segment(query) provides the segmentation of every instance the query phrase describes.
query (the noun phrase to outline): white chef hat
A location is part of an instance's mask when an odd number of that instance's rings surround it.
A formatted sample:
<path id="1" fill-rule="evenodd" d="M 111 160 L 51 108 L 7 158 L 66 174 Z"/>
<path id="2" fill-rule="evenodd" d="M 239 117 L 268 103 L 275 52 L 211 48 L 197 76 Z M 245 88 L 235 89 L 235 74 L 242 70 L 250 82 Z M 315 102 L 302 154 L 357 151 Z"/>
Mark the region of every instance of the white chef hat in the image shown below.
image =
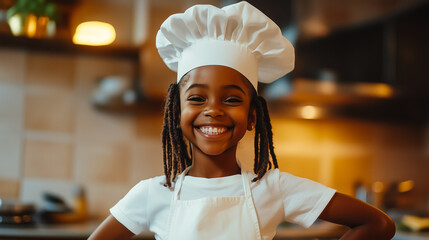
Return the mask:
<path id="1" fill-rule="evenodd" d="M 246 77 L 257 90 L 257 81 L 265 83 L 271 83 L 294 69 L 294 49 L 292 45 L 282 34 L 280 29 L 273 21 L 252 5 L 244 1 L 221 8 L 210 5 L 196 5 L 188 9 L 183 13 L 171 15 L 161 26 L 156 37 L 156 43 L 160 56 L 170 69 L 177 72 L 177 83 L 189 71 L 198 67 L 210 65 L 220 65 L 229 67 L 236 70 Z"/>

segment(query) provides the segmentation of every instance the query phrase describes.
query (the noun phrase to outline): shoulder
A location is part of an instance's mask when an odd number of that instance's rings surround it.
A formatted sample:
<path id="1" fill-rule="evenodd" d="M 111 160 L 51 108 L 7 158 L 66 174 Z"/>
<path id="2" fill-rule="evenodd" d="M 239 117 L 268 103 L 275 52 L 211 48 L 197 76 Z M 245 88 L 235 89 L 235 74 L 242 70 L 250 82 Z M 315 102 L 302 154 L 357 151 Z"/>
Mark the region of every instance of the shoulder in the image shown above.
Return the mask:
<path id="1" fill-rule="evenodd" d="M 292 174 L 285 172 L 280 171 L 278 168 L 274 168 L 276 169 L 271 169 L 266 172 L 262 178 L 257 181 L 257 184 L 259 181 L 259 184 L 277 184 L 282 180 L 291 178 L 292 181 L 295 176 L 292 175 Z M 248 176 L 250 180 L 251 180 L 258 176 L 254 173 L 249 171 L 248 174 Z"/>
<path id="2" fill-rule="evenodd" d="M 172 190 L 164 186 L 165 180 L 164 176 L 157 177 L 146 179 L 139 182 L 126 193 L 125 196 L 121 199 L 111 208 L 111 212 L 114 217 L 118 219 L 118 216 L 125 215 L 131 218 L 130 216 L 143 216 L 147 215 L 147 212 L 150 205 L 163 201 L 164 199 L 168 199 L 171 194 Z"/>
<path id="3" fill-rule="evenodd" d="M 272 169 L 268 170 L 260 180 L 261 181 L 270 181 L 274 180 L 278 177 L 280 170 L 276 168 L 277 169 Z M 251 171 L 247 171 L 247 174 L 250 179 L 254 179 L 257 175 Z"/>
<path id="4" fill-rule="evenodd" d="M 271 169 L 266 172 L 262 178 L 256 181 L 252 181 L 258 176 L 255 173 L 251 172 L 247 172 L 247 176 L 251 182 L 251 187 L 252 191 L 258 195 L 258 193 L 260 193 L 262 197 L 263 196 L 279 197 L 280 192 L 279 185 L 279 179 L 280 171 L 277 169 Z"/>
<path id="5" fill-rule="evenodd" d="M 157 195 L 161 194 L 165 194 L 171 191 L 169 188 L 164 186 L 165 182 L 165 176 L 158 176 L 152 178 L 146 179 L 139 181 L 136 185 L 131 188 L 121 201 L 127 201 L 127 202 L 135 200 L 146 199 L 148 195 L 152 195 L 153 194 Z"/>
<path id="6" fill-rule="evenodd" d="M 322 185 L 319 183 L 314 181 L 307 178 L 300 177 L 292 174 L 291 173 L 282 171 L 276 168 L 277 169 L 272 169 L 268 171 L 267 172 L 261 180 L 263 181 L 274 182 L 283 185 L 295 185 L 303 184 L 318 185 Z M 255 173 L 252 175 L 256 177 Z"/>
<path id="7" fill-rule="evenodd" d="M 284 194 L 302 193 L 307 191 L 312 192 L 310 191 L 322 192 L 326 191 L 333 192 L 330 188 L 312 180 L 305 178 L 296 176 L 290 173 L 281 171 L 278 169 L 272 169 L 268 171 L 259 181 L 252 183 L 256 186 L 261 186 L 282 192 Z M 248 174 L 250 181 L 256 177 L 256 174 L 249 172 Z"/>
<path id="8" fill-rule="evenodd" d="M 135 234 L 142 232 L 144 230 L 148 230 L 150 225 L 150 218 L 152 215 L 152 206 L 158 204 L 164 204 L 161 206 L 165 206 L 169 203 L 168 201 L 171 190 L 164 186 L 165 180 L 164 176 L 157 177 L 146 179 L 139 182 L 133 187 L 128 192 L 125 196 L 110 209 L 111 215 L 124 226 Z"/>

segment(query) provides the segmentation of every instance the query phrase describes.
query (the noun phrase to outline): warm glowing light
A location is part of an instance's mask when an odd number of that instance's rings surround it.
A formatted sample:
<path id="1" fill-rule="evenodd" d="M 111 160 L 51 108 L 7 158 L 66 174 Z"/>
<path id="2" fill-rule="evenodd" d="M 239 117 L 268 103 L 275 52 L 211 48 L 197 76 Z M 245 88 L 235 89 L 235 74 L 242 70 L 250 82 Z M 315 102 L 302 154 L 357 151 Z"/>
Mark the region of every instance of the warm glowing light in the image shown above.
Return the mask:
<path id="1" fill-rule="evenodd" d="M 398 187 L 398 191 L 403 193 L 406 192 L 407 192 L 413 189 L 414 187 L 414 181 L 412 180 L 407 180 L 409 181 L 404 181 L 399 183 Z"/>
<path id="2" fill-rule="evenodd" d="M 21 16 L 20 14 L 16 14 L 10 18 L 9 19 L 8 21 L 11 31 L 14 36 L 18 36 L 22 34 L 23 30 L 23 24 L 21 22 Z"/>
<path id="3" fill-rule="evenodd" d="M 320 109 L 314 106 L 308 105 L 303 107 L 300 110 L 301 117 L 305 119 L 314 119 L 319 117 L 320 113 Z"/>
<path id="4" fill-rule="evenodd" d="M 394 93 L 392 87 L 386 84 L 382 83 L 371 84 L 367 83 L 366 84 L 362 83 L 363 84 L 358 84 L 356 87 L 356 91 L 361 94 L 364 95 L 375 97 L 386 98 L 392 97 Z"/>
<path id="5" fill-rule="evenodd" d="M 31 38 L 35 36 L 36 35 L 37 25 L 37 17 L 33 14 L 29 14 L 26 19 L 27 35 L 27 36 Z"/>
<path id="6" fill-rule="evenodd" d="M 321 37 L 323 36 L 327 36 L 329 32 L 329 29 L 327 25 L 320 20 L 316 18 L 313 18 L 306 21 L 302 24 L 303 31 L 309 35 L 312 36 L 317 36 Z"/>
<path id="7" fill-rule="evenodd" d="M 334 94 L 337 89 L 335 88 L 337 88 L 335 83 L 333 82 L 327 81 L 323 81 L 325 82 L 321 82 L 319 86 L 320 90 L 323 94 Z"/>
<path id="8" fill-rule="evenodd" d="M 95 21 L 90 21 L 88 22 L 83 22 L 77 26 L 76 31 L 73 37 L 73 43 L 81 45 L 99 46 L 111 44 L 116 38 L 116 34 L 115 30 L 113 26 L 107 23 Z"/>
<path id="9" fill-rule="evenodd" d="M 408 227 L 415 232 L 421 231 L 425 229 L 429 228 L 429 217 L 420 217 L 412 215 L 404 215 L 401 220 L 401 221 L 404 225 Z"/>
<path id="10" fill-rule="evenodd" d="M 378 182 L 374 182 L 372 185 L 372 191 L 376 193 L 380 193 L 383 192 L 384 188 L 384 186 L 383 182 L 377 181 Z"/>

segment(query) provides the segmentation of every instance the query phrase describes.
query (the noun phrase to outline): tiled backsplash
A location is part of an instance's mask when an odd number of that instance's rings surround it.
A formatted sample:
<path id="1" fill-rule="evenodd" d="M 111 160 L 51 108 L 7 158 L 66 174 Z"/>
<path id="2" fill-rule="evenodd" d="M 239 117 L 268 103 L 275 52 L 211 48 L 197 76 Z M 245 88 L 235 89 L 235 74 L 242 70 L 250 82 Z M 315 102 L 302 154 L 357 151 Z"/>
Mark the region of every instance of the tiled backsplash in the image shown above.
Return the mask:
<path id="1" fill-rule="evenodd" d="M 91 105 L 91 95 L 100 77 L 115 75 L 119 75 L 131 78 L 136 71 L 136 63 L 130 60 L 74 55 L 62 55 L 6 49 L 0 49 L 0 198 L 20 198 L 40 202 L 42 192 L 48 190 L 64 196 L 71 203 L 70 185 L 82 184 L 86 190 L 91 213 L 97 216 L 107 216 L 109 207 L 117 201 L 135 184 L 142 179 L 162 174 L 162 166 L 160 138 L 162 119 L 159 114 L 151 113 L 145 116 L 117 115 L 96 110 Z"/>
<path id="2" fill-rule="evenodd" d="M 140 180 L 162 174 L 162 151 L 160 138 L 163 120 L 161 115 L 153 112 L 143 115 L 124 115 L 98 111 L 91 106 L 91 94 L 101 76 L 120 75 L 131 78 L 137 63 L 126 60 L 88 56 L 57 55 L 0 48 L 0 197 L 19 198 L 40 202 L 41 193 L 47 189 L 62 195 L 71 202 L 71 186 L 78 184 L 84 186 L 92 215 L 104 217 L 108 214 L 108 209 Z M 332 120 L 326 121 L 292 120 L 272 115 L 275 148 L 281 170 L 315 180 L 349 194 L 353 194 L 353 184 L 360 180 L 368 185 L 376 180 L 390 183 L 394 181 L 416 180 L 415 195 L 420 207 L 424 205 L 429 193 L 429 183 L 426 178 L 429 167 L 428 134 L 416 127 L 351 120 Z M 239 157 L 245 167 L 251 170 L 253 155 L 253 136 L 251 132 L 244 139 L 238 149 Z"/>

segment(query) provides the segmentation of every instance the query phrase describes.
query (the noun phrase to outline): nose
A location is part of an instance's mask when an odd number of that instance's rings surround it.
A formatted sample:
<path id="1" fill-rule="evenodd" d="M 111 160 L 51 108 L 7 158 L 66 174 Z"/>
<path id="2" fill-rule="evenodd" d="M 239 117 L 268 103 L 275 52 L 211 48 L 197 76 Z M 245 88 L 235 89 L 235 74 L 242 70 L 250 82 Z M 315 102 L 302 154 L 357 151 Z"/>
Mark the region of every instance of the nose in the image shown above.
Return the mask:
<path id="1" fill-rule="evenodd" d="M 216 103 L 209 103 L 206 107 L 204 111 L 204 115 L 208 117 L 219 117 L 224 116 L 224 113 L 221 107 Z"/>

